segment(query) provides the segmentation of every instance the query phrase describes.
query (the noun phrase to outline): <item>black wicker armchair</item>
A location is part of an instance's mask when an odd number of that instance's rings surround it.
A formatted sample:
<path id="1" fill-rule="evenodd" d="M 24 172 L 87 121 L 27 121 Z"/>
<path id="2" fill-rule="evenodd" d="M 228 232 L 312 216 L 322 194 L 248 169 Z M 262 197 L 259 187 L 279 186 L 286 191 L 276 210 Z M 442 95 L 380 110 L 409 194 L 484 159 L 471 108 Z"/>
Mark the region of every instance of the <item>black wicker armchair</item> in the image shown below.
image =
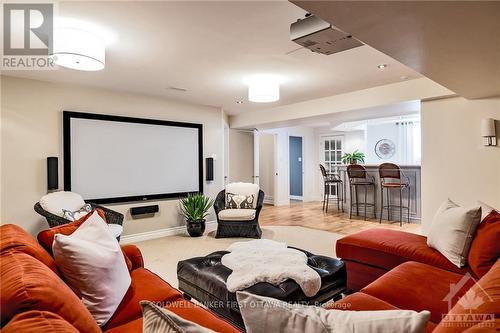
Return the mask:
<path id="1" fill-rule="evenodd" d="M 226 209 L 226 199 L 225 190 L 223 190 L 218 194 L 214 204 L 214 209 L 216 213 L 218 226 L 217 227 L 216 238 L 234 237 L 261 238 L 262 232 L 258 222 L 260 212 L 262 208 L 265 194 L 261 189 L 259 192 L 255 212 L 255 216 L 252 220 L 238 221 L 230 220 L 232 221 L 226 221 L 219 218 L 219 212 Z"/>
<path id="2" fill-rule="evenodd" d="M 69 220 L 64 218 L 57 215 L 51 213 L 47 211 L 42 208 L 39 202 L 37 202 L 34 207 L 34 210 L 41 215 L 45 217 L 48 223 L 51 228 L 57 226 L 66 224 L 72 222 Z M 118 212 L 112 210 L 108 208 L 92 203 L 90 203 L 93 209 L 100 208 L 104 213 L 108 224 L 115 224 L 122 225 L 123 223 L 124 215 Z"/>

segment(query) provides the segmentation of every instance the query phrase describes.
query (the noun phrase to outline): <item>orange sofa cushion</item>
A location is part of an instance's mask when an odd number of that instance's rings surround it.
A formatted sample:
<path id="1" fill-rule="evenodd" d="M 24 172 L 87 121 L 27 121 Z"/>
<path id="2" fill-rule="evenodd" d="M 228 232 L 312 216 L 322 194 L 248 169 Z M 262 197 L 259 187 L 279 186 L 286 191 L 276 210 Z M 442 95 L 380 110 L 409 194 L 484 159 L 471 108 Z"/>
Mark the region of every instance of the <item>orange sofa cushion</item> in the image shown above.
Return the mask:
<path id="1" fill-rule="evenodd" d="M 171 311 L 175 313 L 185 319 L 196 323 L 202 326 L 210 329 L 216 332 L 223 333 L 229 333 L 240 332 L 237 328 L 222 319 L 218 316 L 211 312 L 191 302 L 184 299 L 180 299 L 172 303 L 167 304 L 166 308 Z"/>
<path id="2" fill-rule="evenodd" d="M 361 290 L 363 292 L 387 302 L 399 308 L 418 311 L 427 310 L 431 311 L 431 321 L 438 323 L 441 321 L 443 315 L 449 311 L 448 304 L 444 299 L 450 291 L 450 284 L 459 282 L 464 275 L 457 274 L 428 265 L 416 262 L 407 262 L 393 269 Z M 454 304 L 472 285 L 472 282 L 467 282 L 465 285 L 460 287 L 455 298 L 450 301 Z"/>
<path id="3" fill-rule="evenodd" d="M 238 329 L 209 311 L 191 302 L 184 299 L 178 299 L 175 301 L 166 303 L 164 307 L 177 314 L 183 318 L 198 324 L 219 333 L 242 333 Z M 138 333 L 142 332 L 143 318 L 141 317 L 119 326 L 109 329 L 104 330 L 105 333 Z"/>
<path id="4" fill-rule="evenodd" d="M 435 333 L 456 333 L 461 332 L 485 320 L 491 320 L 489 323 L 495 327 L 498 323 L 493 320 L 500 317 L 500 259 L 494 265 L 476 284 L 474 280 L 472 288 L 456 303 L 443 320 L 437 327 Z M 488 328 L 493 331 L 491 327 Z M 489 318 L 484 316 L 490 316 Z M 483 323 L 485 326 L 487 323 Z"/>
<path id="5" fill-rule="evenodd" d="M 465 333 L 484 333 L 499 332 L 500 330 L 500 319 L 494 319 L 496 320 L 492 320 L 484 322 L 479 323 L 468 329 L 463 332 Z"/>
<path id="6" fill-rule="evenodd" d="M 356 292 L 356 293 L 349 295 L 342 299 L 326 307 L 328 309 L 333 309 L 353 311 L 361 311 L 384 310 L 397 310 L 398 308 L 393 305 L 386 302 L 370 295 L 360 292 Z"/>
<path id="7" fill-rule="evenodd" d="M 58 276 L 46 266 L 34 258 L 24 253 L 10 252 L 2 254 L 1 261 L 0 285 L 1 303 L 1 321 L 2 325 L 6 323 L 19 313 L 31 310 L 49 311 L 59 315 L 74 326 L 77 330 L 87 333 L 97 333 L 101 331 L 96 322 L 80 300 Z"/>
<path id="8" fill-rule="evenodd" d="M 79 333 L 77 329 L 58 315 L 47 311 L 27 311 L 19 314 L 13 317 L 1 330 L 2 333 L 14 333 L 43 332 L 50 333 L 48 332 L 67 333 Z"/>
<path id="9" fill-rule="evenodd" d="M 126 245 L 122 245 L 121 247 L 122 251 L 125 255 L 125 258 L 130 261 L 130 266 L 129 271 L 139 268 L 144 267 L 144 262 L 141 251 L 140 250 L 137 246 L 130 244 Z"/>
<path id="10" fill-rule="evenodd" d="M 382 229 L 369 229 L 344 237 L 336 242 L 336 255 L 342 259 L 366 264 L 380 268 L 390 270 L 407 261 L 414 261 L 423 263 L 453 272 L 464 274 L 468 271 L 465 267 L 461 269 L 457 267 L 447 259 L 438 251 L 427 246 L 427 239 L 423 236 L 411 233 L 394 230 Z"/>
<path id="11" fill-rule="evenodd" d="M 376 267 L 361 263 L 343 259 L 346 266 L 347 274 L 347 288 L 354 291 L 358 291 L 386 273 L 389 270 L 377 267 Z"/>
<path id="12" fill-rule="evenodd" d="M 174 301 L 182 297 L 182 295 L 179 291 L 150 271 L 144 268 L 139 268 L 131 271 L 131 285 L 128 290 L 119 306 L 104 328 L 109 329 L 121 325 L 142 316 L 142 311 L 139 302 L 143 300 L 148 300 L 154 302 L 163 302 L 165 303 Z"/>
<path id="13" fill-rule="evenodd" d="M 477 229 L 469 251 L 468 260 L 470 267 L 477 277 L 482 277 L 488 272 L 500 256 L 500 213 L 493 210 L 480 224 Z"/>
<path id="14" fill-rule="evenodd" d="M 35 258 L 40 261 L 57 274 L 58 270 L 54 260 L 34 238 L 19 226 L 11 224 L 8 224 L 0 226 L 0 252 L 2 253 L 10 251 L 17 251 L 25 253 Z"/>

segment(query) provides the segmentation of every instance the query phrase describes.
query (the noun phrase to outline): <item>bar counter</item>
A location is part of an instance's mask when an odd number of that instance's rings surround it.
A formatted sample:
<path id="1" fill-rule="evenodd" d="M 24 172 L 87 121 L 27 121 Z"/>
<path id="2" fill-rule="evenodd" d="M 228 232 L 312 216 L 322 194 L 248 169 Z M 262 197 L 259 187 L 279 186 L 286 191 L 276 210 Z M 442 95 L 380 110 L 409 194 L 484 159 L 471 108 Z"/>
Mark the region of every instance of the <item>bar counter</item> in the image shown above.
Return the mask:
<path id="1" fill-rule="evenodd" d="M 400 165 L 402 173 L 409 178 L 410 186 L 410 220 L 413 222 L 420 222 L 421 216 L 421 165 Z M 378 219 L 381 212 L 380 206 L 381 206 L 380 198 L 381 192 L 380 180 L 378 170 L 378 165 L 369 165 L 362 165 L 366 168 L 368 175 L 373 176 L 375 180 L 375 193 L 373 193 L 373 187 L 367 191 L 367 202 L 372 203 L 375 194 L 376 201 L 375 205 Z M 338 168 L 343 183 L 344 193 L 344 208 L 348 214 L 351 201 L 349 187 L 349 180 L 347 176 L 347 165 L 340 165 Z M 392 189 L 390 198 L 391 200 L 391 205 L 399 206 L 399 189 Z M 391 221 L 399 221 L 399 208 L 393 208 L 391 214 Z M 358 202 L 362 203 L 364 199 L 364 190 L 361 186 L 358 190 Z M 408 191 L 404 188 L 402 197 L 403 205 L 406 207 Z M 373 217 L 373 207 L 367 207 L 367 218 Z M 403 222 L 406 222 L 407 218 L 406 209 L 403 209 Z M 384 205 L 387 205 L 387 199 L 386 192 L 384 189 Z M 360 206 L 360 216 L 363 217 L 364 211 L 364 207 Z M 383 219 L 387 219 L 387 210 L 384 210 Z M 356 210 L 353 206 L 353 216 L 356 216 Z M 406 179 L 402 177 L 403 183 Z"/>

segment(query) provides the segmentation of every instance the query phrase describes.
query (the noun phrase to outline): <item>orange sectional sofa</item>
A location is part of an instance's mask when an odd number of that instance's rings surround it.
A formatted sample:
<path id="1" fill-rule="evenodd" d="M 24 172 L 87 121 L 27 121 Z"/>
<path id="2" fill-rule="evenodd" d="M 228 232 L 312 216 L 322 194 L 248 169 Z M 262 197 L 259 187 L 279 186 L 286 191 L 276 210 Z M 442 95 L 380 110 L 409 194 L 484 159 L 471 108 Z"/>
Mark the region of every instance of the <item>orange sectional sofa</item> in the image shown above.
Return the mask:
<path id="1" fill-rule="evenodd" d="M 427 246 L 426 237 L 400 231 L 381 229 L 371 229 L 347 236 L 339 240 L 336 245 L 337 256 L 345 261 L 347 269 L 348 288 L 356 292 L 335 303 L 332 308 L 351 310 L 378 310 L 405 309 L 418 311 L 427 310 L 431 311 L 431 318 L 426 331 L 435 333 L 482 332 L 500 332 L 500 262 L 498 258 L 500 251 L 500 222 L 497 222 L 493 237 L 483 237 L 490 240 L 488 244 L 482 244 L 477 247 L 486 248 L 493 257 L 482 259 L 484 264 L 491 263 L 486 270 L 477 270 L 478 265 L 471 267 L 458 268 L 437 251 Z M 475 262 L 473 258 L 469 255 L 469 262 Z"/>
<path id="2" fill-rule="evenodd" d="M 142 332 L 142 316 L 139 300 L 149 300 L 158 303 L 182 317 L 215 331 L 231 333 L 240 331 L 229 323 L 207 310 L 185 299 L 181 293 L 155 274 L 145 268 L 140 251 L 137 247 L 130 245 L 121 246 L 123 251 L 132 280 L 130 288 L 113 316 L 104 327 L 99 327 L 78 297 L 64 282 L 50 253 L 52 240 L 56 232 L 68 234 L 74 231 L 78 225 L 73 223 L 45 231 L 39 235 L 40 243 L 28 233 L 16 225 L 1 225 L 0 232 L 1 270 L 0 274 L 1 310 L 1 321 L 2 333 L 43 332 L 73 332 L 92 333 L 104 332 L 115 333 Z M 46 245 L 50 251 L 45 250 L 39 243 Z"/>

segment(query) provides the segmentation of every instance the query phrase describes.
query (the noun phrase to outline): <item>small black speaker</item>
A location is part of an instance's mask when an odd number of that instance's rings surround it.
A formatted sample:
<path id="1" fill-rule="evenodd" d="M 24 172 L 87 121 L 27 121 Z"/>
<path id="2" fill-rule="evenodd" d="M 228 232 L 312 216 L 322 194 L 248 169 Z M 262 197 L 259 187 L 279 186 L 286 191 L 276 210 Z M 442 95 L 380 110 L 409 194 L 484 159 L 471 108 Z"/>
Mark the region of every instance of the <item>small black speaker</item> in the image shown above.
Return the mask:
<path id="1" fill-rule="evenodd" d="M 208 158 L 206 158 L 206 180 L 209 181 L 213 181 L 214 179 L 214 158 L 210 157 Z"/>
<path id="2" fill-rule="evenodd" d="M 58 180 L 58 158 L 56 157 L 47 157 L 47 187 L 48 191 L 52 191 L 57 190 L 59 189 Z"/>
<path id="3" fill-rule="evenodd" d="M 157 213 L 159 210 L 159 205 L 152 205 L 148 206 L 132 207 L 130 210 L 130 212 L 132 216 L 142 215 L 151 214 Z"/>

